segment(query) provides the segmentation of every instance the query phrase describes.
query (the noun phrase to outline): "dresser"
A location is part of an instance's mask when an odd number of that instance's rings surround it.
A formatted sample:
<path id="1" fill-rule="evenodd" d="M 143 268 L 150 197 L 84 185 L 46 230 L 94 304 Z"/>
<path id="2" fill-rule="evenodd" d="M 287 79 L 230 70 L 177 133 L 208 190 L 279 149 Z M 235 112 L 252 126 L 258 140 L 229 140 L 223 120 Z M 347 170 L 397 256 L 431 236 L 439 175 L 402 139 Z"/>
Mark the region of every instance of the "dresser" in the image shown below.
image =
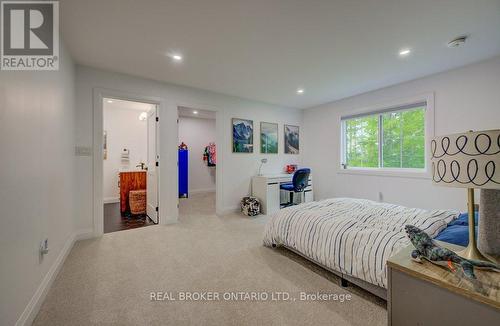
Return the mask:
<path id="1" fill-rule="evenodd" d="M 500 273 L 475 269 L 477 280 L 472 282 L 464 277 L 459 273 L 454 274 L 445 268 L 426 261 L 418 263 L 410 259 L 410 254 L 414 247 L 410 244 L 387 261 L 388 283 L 388 319 L 389 325 L 397 326 L 416 325 L 428 326 L 459 325 L 475 326 L 484 325 L 500 325 Z M 441 245 L 455 251 L 463 248 L 458 246 L 436 241 Z"/>
<path id="2" fill-rule="evenodd" d="M 120 199 L 120 211 L 123 215 L 123 213 L 129 212 L 130 208 L 129 201 L 129 192 L 132 190 L 146 190 L 146 179 L 147 181 L 146 171 L 140 170 L 142 171 L 123 171 L 119 172 L 119 177 Z"/>

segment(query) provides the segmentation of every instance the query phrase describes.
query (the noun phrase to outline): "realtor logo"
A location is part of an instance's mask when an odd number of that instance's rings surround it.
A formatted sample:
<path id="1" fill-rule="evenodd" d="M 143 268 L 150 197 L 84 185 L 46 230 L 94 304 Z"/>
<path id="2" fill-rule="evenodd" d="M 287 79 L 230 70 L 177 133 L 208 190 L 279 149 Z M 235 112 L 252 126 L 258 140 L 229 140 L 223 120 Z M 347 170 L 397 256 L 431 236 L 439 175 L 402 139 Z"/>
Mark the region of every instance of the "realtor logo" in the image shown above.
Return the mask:
<path id="1" fill-rule="evenodd" d="M 58 70 L 59 66 L 59 5 L 58 1 L 1 1 L 1 32 L 0 69 L 5 70 Z"/>

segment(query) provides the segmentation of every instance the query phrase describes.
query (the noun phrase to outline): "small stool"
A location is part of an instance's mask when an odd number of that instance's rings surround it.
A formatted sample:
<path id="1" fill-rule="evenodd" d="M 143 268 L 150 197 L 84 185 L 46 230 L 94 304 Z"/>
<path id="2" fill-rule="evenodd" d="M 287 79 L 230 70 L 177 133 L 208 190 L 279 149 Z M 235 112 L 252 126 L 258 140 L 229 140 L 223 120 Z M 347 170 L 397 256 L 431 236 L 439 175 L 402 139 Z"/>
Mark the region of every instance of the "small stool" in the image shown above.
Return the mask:
<path id="1" fill-rule="evenodd" d="M 260 203 L 258 199 L 259 198 L 249 196 L 247 197 L 243 197 L 241 201 L 241 210 L 244 215 L 251 216 L 255 216 L 260 214 Z"/>
<path id="2" fill-rule="evenodd" d="M 130 210 L 131 214 L 136 215 L 146 214 L 146 190 L 133 190 L 129 191 L 129 200 Z"/>

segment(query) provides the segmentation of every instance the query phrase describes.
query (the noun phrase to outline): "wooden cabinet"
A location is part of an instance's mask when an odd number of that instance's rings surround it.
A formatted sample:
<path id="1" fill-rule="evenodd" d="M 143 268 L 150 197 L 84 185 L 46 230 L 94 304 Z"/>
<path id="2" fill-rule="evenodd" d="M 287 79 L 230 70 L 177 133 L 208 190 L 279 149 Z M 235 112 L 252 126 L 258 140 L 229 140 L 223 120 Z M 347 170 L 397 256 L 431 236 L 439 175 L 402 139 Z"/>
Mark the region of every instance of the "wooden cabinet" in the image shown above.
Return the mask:
<path id="1" fill-rule="evenodd" d="M 388 274 L 388 324 L 395 326 L 417 326 L 421 325 L 428 326 L 459 325 L 500 325 L 500 291 L 498 286 L 500 282 L 500 273 L 475 269 L 477 280 L 472 281 L 464 278 L 461 272 L 451 273 L 443 267 L 435 265 L 427 261 L 420 263 L 415 262 L 410 259 L 410 253 L 415 248 L 411 245 L 391 257 L 387 262 Z M 440 242 L 438 243 L 443 246 L 455 251 L 462 249 L 462 247 Z"/>
<path id="2" fill-rule="evenodd" d="M 130 208 L 129 203 L 129 194 L 130 190 L 146 190 L 146 182 L 147 178 L 146 175 L 146 171 L 133 171 L 129 172 L 119 172 L 120 186 L 120 209 L 121 213 L 129 212 Z"/>

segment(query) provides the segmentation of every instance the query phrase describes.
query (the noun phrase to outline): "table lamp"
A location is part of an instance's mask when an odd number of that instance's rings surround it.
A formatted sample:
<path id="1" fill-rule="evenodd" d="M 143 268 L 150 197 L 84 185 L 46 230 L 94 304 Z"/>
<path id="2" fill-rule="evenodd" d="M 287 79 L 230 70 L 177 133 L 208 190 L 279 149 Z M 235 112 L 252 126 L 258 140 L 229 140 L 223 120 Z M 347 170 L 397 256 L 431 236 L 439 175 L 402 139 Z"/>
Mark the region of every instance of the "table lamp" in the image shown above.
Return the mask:
<path id="1" fill-rule="evenodd" d="M 266 158 L 262 158 L 260 162 L 261 162 L 259 167 L 259 171 L 258 175 L 260 176 L 262 175 L 261 173 L 261 169 L 264 163 L 265 165 L 268 161 L 268 159 Z"/>
<path id="2" fill-rule="evenodd" d="M 475 233 L 474 204 L 474 188 L 499 191 L 500 187 L 500 130 L 489 130 L 487 131 L 469 131 L 469 132 L 436 137 L 431 140 L 431 148 L 432 179 L 435 184 L 452 187 L 467 188 L 468 197 L 469 242 L 466 249 L 457 253 L 464 258 L 478 260 L 489 260 L 478 249 Z M 488 216 L 481 216 L 480 223 L 490 223 L 498 225 L 500 221 L 488 220 Z M 494 202 L 486 204 L 483 200 L 482 204 L 500 205 Z M 490 216 L 491 220 L 497 216 Z"/>

